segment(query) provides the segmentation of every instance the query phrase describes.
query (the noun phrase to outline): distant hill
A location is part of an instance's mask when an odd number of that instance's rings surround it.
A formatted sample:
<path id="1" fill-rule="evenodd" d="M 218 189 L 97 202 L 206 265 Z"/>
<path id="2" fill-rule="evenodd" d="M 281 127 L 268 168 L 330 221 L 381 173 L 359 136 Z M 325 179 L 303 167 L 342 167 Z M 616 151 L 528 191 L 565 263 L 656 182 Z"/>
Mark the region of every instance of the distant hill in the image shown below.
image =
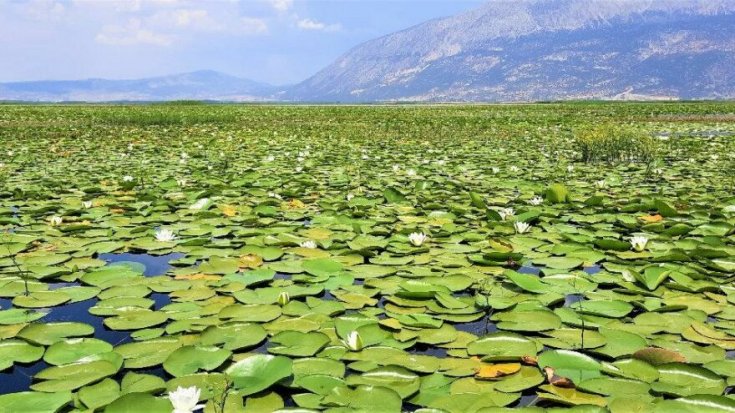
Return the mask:
<path id="1" fill-rule="evenodd" d="M 195 72 L 131 80 L 115 80 L 97 79 L 58 81 L 41 81 L 0 83 L 0 100 L 50 101 L 88 101 L 92 102 L 111 101 L 155 101 L 189 99 L 238 101 L 260 101 L 266 99 L 279 89 L 273 86 L 212 71 L 197 71 Z"/>
<path id="2" fill-rule="evenodd" d="M 596 98 L 614 99 L 735 98 L 735 0 L 505 0 L 490 2 L 479 8 L 451 17 L 433 20 L 362 44 L 352 49 L 320 72 L 289 90 L 285 97 L 296 100 L 339 101 L 373 101 L 396 100 L 432 101 L 525 101 Z"/>

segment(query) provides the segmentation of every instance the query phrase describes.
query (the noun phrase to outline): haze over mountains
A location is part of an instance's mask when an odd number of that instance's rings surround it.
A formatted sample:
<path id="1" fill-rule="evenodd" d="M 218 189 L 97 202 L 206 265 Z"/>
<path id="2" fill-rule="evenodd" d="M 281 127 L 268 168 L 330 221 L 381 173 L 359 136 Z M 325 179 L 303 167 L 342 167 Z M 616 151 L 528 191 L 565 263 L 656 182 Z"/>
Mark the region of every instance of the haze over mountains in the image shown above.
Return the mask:
<path id="1" fill-rule="evenodd" d="M 526 101 L 599 98 L 606 99 L 718 99 L 735 98 L 735 0 L 522 0 L 511 2 L 494 0 L 479 8 L 455 16 L 434 20 L 360 44 L 310 78 L 294 86 L 276 87 L 209 71 L 137 80 L 119 81 L 101 80 L 0 83 L 0 99 L 29 100 L 85 100 L 89 101 L 198 99 L 260 101 L 264 100 L 346 102 L 395 101 Z"/>

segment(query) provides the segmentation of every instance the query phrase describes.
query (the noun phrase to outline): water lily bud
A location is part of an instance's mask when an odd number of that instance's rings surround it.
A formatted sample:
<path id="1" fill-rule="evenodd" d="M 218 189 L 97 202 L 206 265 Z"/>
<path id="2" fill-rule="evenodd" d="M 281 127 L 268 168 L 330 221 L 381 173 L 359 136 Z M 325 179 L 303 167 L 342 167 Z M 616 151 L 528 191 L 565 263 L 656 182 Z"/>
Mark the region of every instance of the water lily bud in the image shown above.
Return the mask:
<path id="1" fill-rule="evenodd" d="M 290 297 L 289 293 L 284 291 L 285 292 L 281 292 L 278 296 L 277 301 L 280 306 L 284 306 L 290 302 Z"/>
<path id="2" fill-rule="evenodd" d="M 342 341 L 345 346 L 351 351 L 359 351 L 363 349 L 363 343 L 361 337 L 357 331 L 352 331 L 348 334 L 346 339 Z"/>

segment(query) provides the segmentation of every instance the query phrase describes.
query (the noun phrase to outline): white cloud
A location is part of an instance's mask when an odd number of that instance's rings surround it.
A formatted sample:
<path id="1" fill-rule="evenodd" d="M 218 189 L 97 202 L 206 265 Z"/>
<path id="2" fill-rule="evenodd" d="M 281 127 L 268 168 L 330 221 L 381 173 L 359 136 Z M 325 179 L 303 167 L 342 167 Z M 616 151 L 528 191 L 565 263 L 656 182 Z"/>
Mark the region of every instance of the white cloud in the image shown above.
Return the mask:
<path id="1" fill-rule="evenodd" d="M 285 12 L 289 10 L 292 6 L 293 4 L 293 0 L 268 0 L 268 1 L 272 7 L 276 10 L 280 12 Z"/>
<path id="2" fill-rule="evenodd" d="M 157 33 L 143 27 L 141 20 L 136 18 L 131 18 L 126 25 L 122 26 L 118 25 L 108 25 L 103 27 L 101 32 L 96 36 L 95 41 L 101 44 L 124 46 L 144 44 L 159 46 L 168 46 L 172 44 L 174 39 L 173 36 Z"/>
<path id="3" fill-rule="evenodd" d="M 32 0 L 25 4 L 25 12 L 31 19 L 44 21 L 53 20 L 57 20 L 61 18 L 66 10 L 64 4 L 56 0 Z"/>
<path id="4" fill-rule="evenodd" d="M 305 18 L 297 21 L 297 27 L 303 30 L 322 31 L 327 32 L 331 32 L 338 31 L 342 28 L 340 24 L 326 24 L 309 18 Z"/>
<path id="5" fill-rule="evenodd" d="M 268 32 L 268 25 L 264 19 L 249 17 L 241 17 L 239 20 L 239 25 L 236 29 L 236 32 L 247 34 L 262 34 Z"/>

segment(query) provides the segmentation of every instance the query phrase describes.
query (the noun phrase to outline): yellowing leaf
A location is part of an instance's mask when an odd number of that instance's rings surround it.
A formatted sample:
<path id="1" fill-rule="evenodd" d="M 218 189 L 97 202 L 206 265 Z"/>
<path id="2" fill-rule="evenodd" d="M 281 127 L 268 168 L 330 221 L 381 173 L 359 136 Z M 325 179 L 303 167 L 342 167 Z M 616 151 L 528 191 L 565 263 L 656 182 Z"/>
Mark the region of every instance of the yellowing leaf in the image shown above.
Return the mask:
<path id="1" fill-rule="evenodd" d="M 659 222 L 663 220 L 662 216 L 658 214 L 654 214 L 656 215 L 646 215 L 638 217 L 640 220 L 646 223 L 654 223 Z"/>
<path id="2" fill-rule="evenodd" d="M 487 365 L 482 365 L 476 373 L 475 377 L 478 379 L 494 379 L 506 376 L 515 373 L 519 371 L 521 366 L 520 363 L 501 363 L 497 364 Z"/>
<path id="3" fill-rule="evenodd" d="M 221 205 L 221 210 L 224 216 L 228 217 L 232 217 L 236 215 L 238 213 L 236 208 L 232 205 L 223 205 L 222 207 Z"/>
<path id="4" fill-rule="evenodd" d="M 193 274 L 184 274 L 176 275 L 174 279 L 181 280 L 200 280 L 217 281 L 221 279 L 222 276 L 199 273 Z"/>
<path id="5" fill-rule="evenodd" d="M 303 231 L 303 235 L 308 238 L 316 241 L 329 239 L 328 238 L 332 235 L 332 231 L 325 228 L 310 228 L 310 229 Z"/>
<path id="6" fill-rule="evenodd" d="M 295 209 L 300 209 L 305 208 L 305 204 L 301 201 L 297 199 L 292 199 L 292 200 L 282 203 L 282 208 L 290 210 Z"/>
<path id="7" fill-rule="evenodd" d="M 260 256 L 252 254 L 247 254 L 249 255 L 244 255 L 239 258 L 239 268 L 257 268 L 263 264 L 263 260 Z"/>

